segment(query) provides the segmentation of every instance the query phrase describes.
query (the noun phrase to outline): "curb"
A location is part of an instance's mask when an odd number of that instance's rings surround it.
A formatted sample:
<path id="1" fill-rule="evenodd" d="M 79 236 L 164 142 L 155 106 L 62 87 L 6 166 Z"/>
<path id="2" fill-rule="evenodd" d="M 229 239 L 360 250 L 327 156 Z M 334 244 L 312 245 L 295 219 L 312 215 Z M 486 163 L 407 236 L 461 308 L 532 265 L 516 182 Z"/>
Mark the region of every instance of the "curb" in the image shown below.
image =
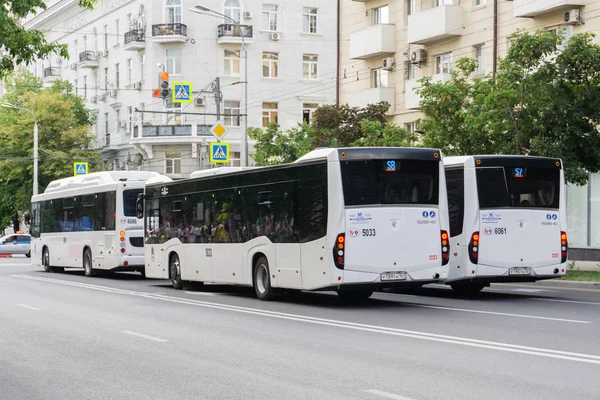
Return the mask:
<path id="1" fill-rule="evenodd" d="M 493 284 L 495 285 L 518 286 L 528 287 L 545 288 L 573 288 L 591 290 L 596 290 L 600 291 L 600 282 L 594 281 L 576 281 L 555 279 L 551 280 L 547 280 L 535 282 L 519 283 L 505 283 Z"/>

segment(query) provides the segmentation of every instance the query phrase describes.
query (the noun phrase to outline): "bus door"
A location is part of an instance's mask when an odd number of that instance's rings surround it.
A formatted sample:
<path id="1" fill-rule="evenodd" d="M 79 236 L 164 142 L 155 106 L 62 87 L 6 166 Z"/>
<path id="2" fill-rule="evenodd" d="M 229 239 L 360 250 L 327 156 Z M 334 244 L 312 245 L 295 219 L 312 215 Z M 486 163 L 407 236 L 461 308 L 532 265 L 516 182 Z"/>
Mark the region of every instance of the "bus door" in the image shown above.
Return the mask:
<path id="1" fill-rule="evenodd" d="M 561 260 L 559 199 L 560 195 L 560 170 L 547 168 L 502 167 L 491 167 L 487 168 L 477 168 L 476 173 L 480 206 L 479 221 L 480 247 L 478 264 L 489 266 L 509 268 L 509 275 L 531 275 L 531 268 L 542 265 L 560 264 Z"/>

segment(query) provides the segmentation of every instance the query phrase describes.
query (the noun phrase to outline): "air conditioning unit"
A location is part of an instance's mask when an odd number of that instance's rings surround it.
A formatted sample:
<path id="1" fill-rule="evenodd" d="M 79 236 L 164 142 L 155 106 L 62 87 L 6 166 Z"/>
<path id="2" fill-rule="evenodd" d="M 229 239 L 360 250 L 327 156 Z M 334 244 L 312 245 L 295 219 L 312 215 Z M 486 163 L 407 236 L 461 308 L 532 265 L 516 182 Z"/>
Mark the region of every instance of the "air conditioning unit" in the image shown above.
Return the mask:
<path id="1" fill-rule="evenodd" d="M 141 90 L 142 88 L 142 82 L 135 82 L 133 85 L 133 89 L 136 90 Z"/>
<path id="2" fill-rule="evenodd" d="M 250 11 L 245 11 L 243 15 L 244 15 L 244 19 L 252 19 L 253 17 L 253 13 Z"/>
<path id="3" fill-rule="evenodd" d="M 107 96 L 107 93 L 105 92 L 101 93 L 99 96 L 99 100 L 101 101 L 105 101 Z"/>
<path id="4" fill-rule="evenodd" d="M 280 33 L 274 32 L 270 34 L 270 36 L 271 40 L 276 41 L 280 40 L 280 35 L 281 37 Z"/>
<path id="5" fill-rule="evenodd" d="M 76 70 L 77 68 L 77 64 L 75 63 L 71 63 L 70 65 L 70 69 L 72 70 Z"/>
<path id="6" fill-rule="evenodd" d="M 564 22 L 572 24 L 581 24 L 582 22 L 580 12 L 580 10 L 576 9 L 572 9 L 564 14 Z"/>
<path id="7" fill-rule="evenodd" d="M 97 103 L 98 99 L 98 96 L 94 95 L 95 96 L 91 96 L 90 101 L 92 103 Z"/>
<path id="8" fill-rule="evenodd" d="M 109 97 L 114 98 L 118 97 L 117 96 L 117 90 L 110 90 L 108 91 Z"/>
<path id="9" fill-rule="evenodd" d="M 423 63 L 425 62 L 427 58 L 427 54 L 425 49 L 418 49 L 411 52 L 411 62 L 414 64 L 418 64 Z"/>
<path id="10" fill-rule="evenodd" d="M 107 58 L 109 53 L 108 50 L 105 50 L 100 52 L 99 52 L 101 56 L 106 58 L 106 56 Z"/>
<path id="11" fill-rule="evenodd" d="M 389 58 L 384 58 L 382 64 L 382 69 L 390 71 L 392 71 L 394 66 L 394 58 L 388 57 Z"/>
<path id="12" fill-rule="evenodd" d="M 197 106 L 205 106 L 205 103 L 204 98 L 198 97 L 194 99 L 194 104 Z"/>

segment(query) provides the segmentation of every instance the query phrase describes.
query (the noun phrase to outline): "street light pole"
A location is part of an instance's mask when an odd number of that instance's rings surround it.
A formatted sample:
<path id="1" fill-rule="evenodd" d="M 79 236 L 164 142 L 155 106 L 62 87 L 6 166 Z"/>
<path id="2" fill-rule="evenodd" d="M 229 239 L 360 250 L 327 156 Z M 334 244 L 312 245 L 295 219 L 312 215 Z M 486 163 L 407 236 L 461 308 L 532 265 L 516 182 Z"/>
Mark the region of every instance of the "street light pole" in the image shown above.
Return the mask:
<path id="1" fill-rule="evenodd" d="M 33 195 L 38 195 L 38 127 L 36 118 L 34 113 L 30 110 L 26 108 L 6 103 L 3 104 L 1 104 L 2 107 L 11 108 L 25 111 L 29 113 L 32 117 L 34 121 L 34 136 L 33 138 L 34 152 L 33 183 Z"/>
<path id="2" fill-rule="evenodd" d="M 242 75 L 241 79 L 243 103 L 242 110 L 242 118 L 241 151 L 241 167 L 248 167 L 248 145 L 247 140 L 248 118 L 248 96 L 247 92 L 248 76 L 248 68 L 246 47 L 244 33 L 239 23 L 235 19 L 201 5 L 196 5 L 194 9 L 190 8 L 189 11 L 201 14 L 210 15 L 221 17 L 231 22 L 236 26 L 240 33 L 241 41 L 241 47 L 240 58 L 242 65 Z"/>

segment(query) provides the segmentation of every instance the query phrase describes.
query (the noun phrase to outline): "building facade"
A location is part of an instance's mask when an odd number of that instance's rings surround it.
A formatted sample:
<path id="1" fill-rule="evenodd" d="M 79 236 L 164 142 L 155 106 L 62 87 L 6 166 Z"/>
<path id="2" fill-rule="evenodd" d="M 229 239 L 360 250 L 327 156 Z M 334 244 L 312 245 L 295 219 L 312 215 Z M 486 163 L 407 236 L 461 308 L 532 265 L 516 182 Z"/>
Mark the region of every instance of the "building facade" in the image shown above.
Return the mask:
<path id="1" fill-rule="evenodd" d="M 276 0 L 265 2 L 254 0 L 205 0 L 202 5 L 235 20 L 239 25 L 210 13 L 199 14 L 188 10 L 197 4 L 189 0 L 99 0 L 93 12 L 77 7 L 77 0 L 47 1 L 48 9 L 25 21 L 25 28 L 44 31 L 49 41 L 68 44 L 70 56 L 68 60 L 55 56 L 36 62 L 30 69 L 48 85 L 58 78 L 69 80 L 95 116 L 94 135 L 103 159 L 111 169 L 142 169 L 166 174 L 173 178 L 187 177 L 194 170 L 212 167 L 207 152 L 208 143 L 216 140 L 209 130 L 218 119 L 228 128 L 223 140 L 231 143 L 231 165 L 240 165 L 241 112 L 242 105 L 240 49 L 243 38 L 246 45 L 248 60 L 248 127 L 262 127 L 271 122 L 278 122 L 285 130 L 310 117 L 310 112 L 319 105 L 335 103 L 337 19 L 335 0 Z M 165 71 L 169 73 L 171 82 L 191 82 L 193 90 L 192 102 L 182 104 L 153 97 L 153 90 L 159 88 L 159 74 Z"/>
<path id="2" fill-rule="evenodd" d="M 424 76 L 432 76 L 435 82 L 448 79 L 455 61 L 463 57 L 471 57 L 479 60 L 478 75 L 494 72 L 496 57 L 504 57 L 510 45 L 509 36 L 517 30 L 532 32 L 538 29 L 561 30 L 566 40 L 575 33 L 593 32 L 597 34 L 600 30 L 600 2 L 590 0 L 341 0 L 340 75 L 340 102 L 356 106 L 383 101 L 390 102 L 389 120 L 411 130 L 415 129 L 414 121 L 419 118 L 419 96 L 414 89 L 419 85 L 417 80 Z M 588 185 L 582 187 L 570 186 L 567 190 L 570 246 L 589 250 L 574 254 L 576 258 L 600 260 L 600 174 L 591 174 Z"/>

